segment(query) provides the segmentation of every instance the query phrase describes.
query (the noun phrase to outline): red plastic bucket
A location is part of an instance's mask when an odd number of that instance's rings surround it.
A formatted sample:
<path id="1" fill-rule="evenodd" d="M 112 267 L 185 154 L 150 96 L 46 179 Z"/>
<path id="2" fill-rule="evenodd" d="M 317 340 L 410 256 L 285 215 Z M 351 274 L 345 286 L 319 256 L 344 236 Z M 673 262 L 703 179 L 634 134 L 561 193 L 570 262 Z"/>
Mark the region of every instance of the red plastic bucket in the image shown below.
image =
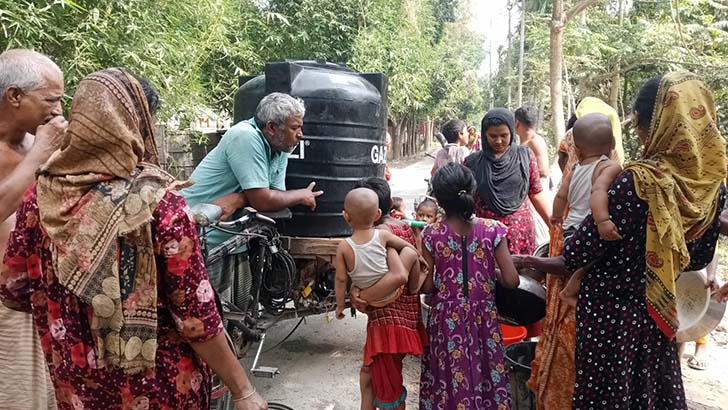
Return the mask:
<path id="1" fill-rule="evenodd" d="M 505 324 L 500 325 L 502 333 L 504 345 L 507 346 L 514 343 L 520 342 L 524 340 L 527 334 L 527 329 L 522 326 L 513 326 Z"/>

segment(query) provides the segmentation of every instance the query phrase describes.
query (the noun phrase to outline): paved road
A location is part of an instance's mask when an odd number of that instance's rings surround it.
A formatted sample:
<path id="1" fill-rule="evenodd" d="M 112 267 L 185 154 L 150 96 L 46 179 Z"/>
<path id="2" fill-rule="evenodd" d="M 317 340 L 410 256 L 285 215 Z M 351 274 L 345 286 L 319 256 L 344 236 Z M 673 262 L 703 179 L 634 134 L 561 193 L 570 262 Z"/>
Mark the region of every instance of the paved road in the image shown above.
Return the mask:
<path id="1" fill-rule="evenodd" d="M 360 314 L 355 318 L 348 317 L 341 321 L 329 321 L 324 315 L 309 317 L 290 338 L 279 347 L 261 356 L 261 365 L 280 368 L 281 374 L 274 379 L 255 378 L 254 383 L 268 401 L 287 405 L 297 410 L 353 410 L 359 408 L 358 374 L 361 363 L 363 345 L 365 338 L 366 316 Z M 391 183 L 393 195 L 403 197 L 411 210 L 414 199 L 426 191 L 424 178 L 428 177 L 433 161 L 429 158 L 424 158 L 416 163 L 392 169 Z M 419 359 L 410 357 L 405 362 L 405 383 L 409 392 L 408 409 L 417 409 L 417 401 L 419 377 Z M 265 345 L 269 347 L 281 341 L 298 321 L 290 320 L 279 324 L 269 331 Z M 244 361 L 246 368 L 250 369 L 254 354 L 252 350 Z"/>

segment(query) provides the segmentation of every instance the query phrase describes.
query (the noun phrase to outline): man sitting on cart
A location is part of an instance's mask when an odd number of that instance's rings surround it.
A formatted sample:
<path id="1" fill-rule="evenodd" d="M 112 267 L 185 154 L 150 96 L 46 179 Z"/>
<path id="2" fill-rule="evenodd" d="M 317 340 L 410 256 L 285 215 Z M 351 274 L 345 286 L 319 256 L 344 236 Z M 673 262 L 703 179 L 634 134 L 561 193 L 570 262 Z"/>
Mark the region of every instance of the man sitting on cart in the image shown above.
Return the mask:
<path id="1" fill-rule="evenodd" d="M 297 205 L 304 205 L 314 209 L 316 205 L 316 199 L 324 191 L 314 191 L 315 182 L 311 182 L 306 189 L 286 190 L 285 179 L 289 153 L 297 146 L 303 135 L 302 128 L 305 111 L 303 101 L 283 93 L 272 93 L 263 98 L 257 107 L 254 118 L 237 123 L 225 133 L 220 142 L 201 162 L 192 173 L 191 178 L 196 183 L 182 192 L 191 207 L 202 203 L 214 203 L 222 208 L 222 220 L 226 219 L 238 209 L 249 206 L 261 211 L 276 211 Z M 208 235 L 208 243 L 212 249 L 230 236 L 216 230 Z"/>

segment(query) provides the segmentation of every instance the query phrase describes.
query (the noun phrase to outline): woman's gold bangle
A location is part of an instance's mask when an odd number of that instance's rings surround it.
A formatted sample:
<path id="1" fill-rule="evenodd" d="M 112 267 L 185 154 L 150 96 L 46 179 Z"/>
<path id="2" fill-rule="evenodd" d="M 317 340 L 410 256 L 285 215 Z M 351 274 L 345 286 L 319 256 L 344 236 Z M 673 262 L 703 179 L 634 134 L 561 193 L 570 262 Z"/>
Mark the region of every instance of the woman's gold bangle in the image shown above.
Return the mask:
<path id="1" fill-rule="evenodd" d="M 246 395 L 242 397 L 235 399 L 237 398 L 233 398 L 232 402 L 235 403 L 241 402 L 246 400 L 253 396 L 256 392 L 258 390 L 254 387 L 252 391 Z"/>

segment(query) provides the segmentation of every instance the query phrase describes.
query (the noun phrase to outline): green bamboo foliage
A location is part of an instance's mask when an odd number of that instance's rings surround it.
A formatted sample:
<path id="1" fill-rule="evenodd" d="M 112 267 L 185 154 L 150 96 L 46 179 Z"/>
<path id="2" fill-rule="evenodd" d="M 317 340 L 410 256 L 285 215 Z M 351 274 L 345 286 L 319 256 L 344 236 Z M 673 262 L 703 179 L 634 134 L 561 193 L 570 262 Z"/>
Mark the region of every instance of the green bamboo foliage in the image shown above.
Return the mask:
<path id="1" fill-rule="evenodd" d="M 345 64 L 362 71 L 382 71 L 389 75 L 391 111 L 395 115 L 416 112 L 424 115 L 465 116 L 482 109 L 476 71 L 482 56 L 482 38 L 455 29 L 464 26 L 458 0 L 47 0 L 0 0 L 0 50 L 15 47 L 34 48 L 49 55 L 57 61 L 66 75 L 67 94 L 72 95 L 75 86 L 82 77 L 98 69 L 113 66 L 124 66 L 150 79 L 160 88 L 163 102 L 160 120 L 176 114 L 185 116 L 199 107 L 208 107 L 221 112 L 230 112 L 239 74 L 259 74 L 266 62 L 288 59 L 322 59 Z"/>

